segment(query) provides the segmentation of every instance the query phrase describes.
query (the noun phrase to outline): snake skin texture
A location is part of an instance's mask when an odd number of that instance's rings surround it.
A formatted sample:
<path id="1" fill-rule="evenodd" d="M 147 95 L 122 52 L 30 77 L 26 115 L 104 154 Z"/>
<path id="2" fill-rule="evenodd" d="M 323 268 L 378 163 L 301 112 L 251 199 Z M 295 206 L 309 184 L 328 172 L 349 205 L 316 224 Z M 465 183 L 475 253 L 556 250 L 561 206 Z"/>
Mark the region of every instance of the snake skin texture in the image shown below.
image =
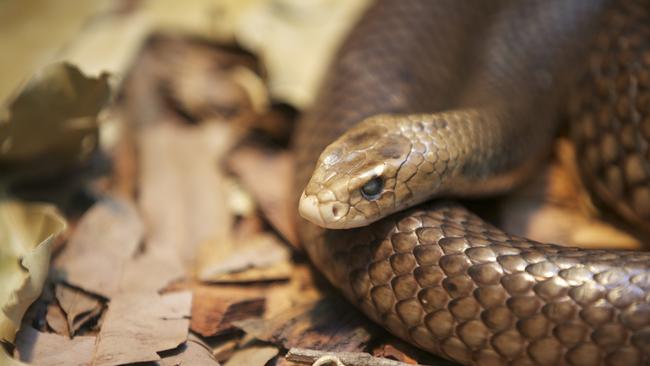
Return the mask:
<path id="1" fill-rule="evenodd" d="M 647 233 L 650 228 L 650 26 L 649 2 L 629 2 L 617 12 L 612 13 L 606 20 L 603 31 L 598 35 L 589 60 L 589 72 L 579 85 L 571 111 L 573 139 L 576 143 L 578 154 L 584 157 L 584 164 L 580 165 L 584 179 L 598 198 L 611 207 L 621 216 Z"/>
<path id="2" fill-rule="evenodd" d="M 306 185 L 322 150 L 339 136 L 365 118 L 384 113 L 427 113 L 462 109 L 469 105 L 500 105 L 506 116 L 503 123 L 524 123 L 507 154 L 519 164 L 531 164 L 530 156 L 542 156 L 559 128 L 557 122 L 579 70 L 591 38 L 597 38 L 589 62 L 589 76 L 579 83 L 571 110 L 579 152 L 585 152 L 584 176 L 601 177 L 592 184 L 622 186 L 614 196 L 619 215 L 629 211 L 640 226 L 648 225 L 644 195 L 649 186 L 647 134 L 648 102 L 647 26 L 628 23 L 646 17 L 650 7 L 647 2 L 546 0 L 542 1 L 377 0 L 341 47 L 312 109 L 299 124 L 294 141 L 297 160 L 297 192 Z M 509 235 L 452 202 L 436 200 L 389 216 L 366 227 L 344 230 L 326 230 L 302 220 L 300 227 L 302 242 L 312 261 L 345 296 L 368 316 L 394 334 L 423 349 L 466 365 L 650 365 L 650 253 L 580 249 L 540 243 Z M 631 138 L 624 134 L 629 122 L 637 124 Z M 640 158 L 641 169 L 625 167 Z"/>

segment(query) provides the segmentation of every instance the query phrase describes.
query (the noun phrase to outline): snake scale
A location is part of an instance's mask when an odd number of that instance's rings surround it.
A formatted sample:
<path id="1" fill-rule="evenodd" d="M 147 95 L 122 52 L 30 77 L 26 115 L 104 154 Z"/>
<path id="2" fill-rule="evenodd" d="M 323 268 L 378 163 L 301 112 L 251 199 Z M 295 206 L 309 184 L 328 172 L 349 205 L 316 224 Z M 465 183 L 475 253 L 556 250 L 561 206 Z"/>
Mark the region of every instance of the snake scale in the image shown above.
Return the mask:
<path id="1" fill-rule="evenodd" d="M 564 118 L 569 120 L 583 178 L 597 199 L 642 230 L 650 227 L 650 5 L 649 1 L 574 0 L 377 0 L 354 28 L 335 57 L 314 105 L 298 125 L 294 143 L 297 159 L 297 185 L 304 189 L 300 213 L 320 226 L 302 220 L 300 227 L 303 244 L 312 261 L 343 294 L 369 317 L 399 337 L 423 349 L 465 365 L 650 365 L 650 252 L 581 249 L 541 243 L 508 234 L 444 197 L 473 197 L 507 191 L 535 171 L 548 152 Z"/>

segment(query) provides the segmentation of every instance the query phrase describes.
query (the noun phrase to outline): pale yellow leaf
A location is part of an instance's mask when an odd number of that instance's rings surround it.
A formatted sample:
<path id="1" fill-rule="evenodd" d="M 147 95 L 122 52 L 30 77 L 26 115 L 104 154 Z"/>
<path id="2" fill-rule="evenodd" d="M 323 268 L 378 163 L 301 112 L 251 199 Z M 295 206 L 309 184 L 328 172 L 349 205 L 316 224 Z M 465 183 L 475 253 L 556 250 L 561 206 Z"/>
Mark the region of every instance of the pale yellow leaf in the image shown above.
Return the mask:
<path id="1" fill-rule="evenodd" d="M 0 202 L 0 279 L 0 336 L 0 340 L 12 342 L 19 327 L 22 317 L 29 306 L 40 294 L 48 272 L 52 243 L 55 237 L 64 230 L 66 225 L 65 221 L 52 206 L 41 204 L 29 204 L 16 201 L 6 200 Z"/>

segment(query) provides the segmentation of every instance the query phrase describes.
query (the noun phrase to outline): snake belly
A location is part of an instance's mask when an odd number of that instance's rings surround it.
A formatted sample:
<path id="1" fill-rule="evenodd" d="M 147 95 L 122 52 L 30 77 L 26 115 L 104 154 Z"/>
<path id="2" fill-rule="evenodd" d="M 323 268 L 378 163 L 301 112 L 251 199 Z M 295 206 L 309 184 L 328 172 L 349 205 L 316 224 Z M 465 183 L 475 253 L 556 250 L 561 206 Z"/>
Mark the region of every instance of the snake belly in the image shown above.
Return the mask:
<path id="1" fill-rule="evenodd" d="M 571 109 L 578 152 L 586 155 L 584 173 L 600 192 L 613 185 L 615 191 L 604 195 L 603 201 L 615 202 L 614 211 L 648 228 L 650 201 L 644 198 L 650 174 L 647 138 L 650 133 L 650 87 L 647 27 L 649 3 L 629 1 L 547 1 L 377 0 L 350 34 L 336 57 L 314 105 L 299 124 L 293 145 L 297 158 L 297 189 L 304 187 L 322 150 L 350 127 L 371 116 L 386 113 L 431 113 L 484 105 L 498 111 L 517 139 L 502 153 L 508 161 L 488 169 L 501 169 L 514 186 L 519 178 L 506 172 L 537 161 L 548 151 L 566 102 L 594 37 L 597 51 L 587 60 L 591 73 L 579 84 Z M 425 350 L 466 365 L 650 365 L 650 253 L 580 249 L 540 243 L 503 232 L 454 202 L 437 200 L 403 211 L 358 229 L 326 230 L 301 220 L 301 239 L 310 259 L 345 296 L 373 320 L 397 336 Z M 626 65 L 633 65 L 629 85 L 623 82 Z M 629 157 L 641 169 L 625 167 Z M 603 26 L 619 26 L 614 36 Z M 628 121 L 638 128 L 626 133 Z"/>

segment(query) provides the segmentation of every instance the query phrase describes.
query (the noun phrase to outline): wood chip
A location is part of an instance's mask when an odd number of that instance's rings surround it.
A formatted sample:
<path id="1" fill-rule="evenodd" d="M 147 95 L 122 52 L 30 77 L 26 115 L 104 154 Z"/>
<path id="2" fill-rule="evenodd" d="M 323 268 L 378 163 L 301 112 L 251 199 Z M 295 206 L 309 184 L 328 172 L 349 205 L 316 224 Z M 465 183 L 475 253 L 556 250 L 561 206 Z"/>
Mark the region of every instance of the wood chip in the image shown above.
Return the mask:
<path id="1" fill-rule="evenodd" d="M 278 353 L 278 348 L 271 346 L 267 346 L 255 345 L 236 351 L 228 361 L 223 366 L 239 366 L 243 365 L 250 366 L 262 366 L 266 365 L 268 361 L 275 357 Z"/>
<path id="2" fill-rule="evenodd" d="M 51 333 L 42 333 L 30 327 L 23 327 L 17 335 L 16 343 L 16 347 L 19 359 L 22 361 L 41 366 L 86 366 L 91 364 L 95 345 L 95 337 L 85 336 L 79 336 L 72 339 L 59 335 Z"/>
<path id="3" fill-rule="evenodd" d="M 191 302 L 191 292 L 180 292 L 161 295 L 154 293 L 131 292 L 118 294 L 109 302 L 108 310 L 100 331 L 96 348 L 94 365 L 99 366 L 119 365 L 127 363 L 154 361 L 160 360 L 159 352 L 175 348 L 187 340 Z"/>
<path id="4" fill-rule="evenodd" d="M 121 280 L 120 271 L 136 252 L 143 236 L 144 228 L 136 209 L 130 202 L 120 199 L 106 198 L 93 206 L 82 218 L 60 256 L 55 260 L 55 266 L 63 280 L 87 291 L 109 298 L 119 290 Z"/>
<path id="5" fill-rule="evenodd" d="M 285 357 L 290 361 L 302 364 L 318 366 L 405 366 L 410 365 L 405 363 L 388 359 L 375 357 L 367 353 L 357 352 L 330 352 L 297 348 L 291 348 Z"/>
<path id="6" fill-rule="evenodd" d="M 295 307 L 270 319 L 252 319 L 235 322 L 236 326 L 259 339 L 287 348 L 297 347 L 316 348 L 335 351 L 361 351 L 372 337 L 364 317 L 341 299 L 337 298 L 326 298 L 320 301 Z"/>
<path id="7" fill-rule="evenodd" d="M 242 182 L 254 196 L 265 216 L 271 224 L 288 242 L 297 247 L 298 240 L 295 219 L 297 215 L 297 203 L 298 197 L 295 192 L 293 181 L 293 160 L 289 152 L 268 150 L 257 146 L 244 145 L 231 153 L 227 161 L 228 167 L 240 178 Z"/>

